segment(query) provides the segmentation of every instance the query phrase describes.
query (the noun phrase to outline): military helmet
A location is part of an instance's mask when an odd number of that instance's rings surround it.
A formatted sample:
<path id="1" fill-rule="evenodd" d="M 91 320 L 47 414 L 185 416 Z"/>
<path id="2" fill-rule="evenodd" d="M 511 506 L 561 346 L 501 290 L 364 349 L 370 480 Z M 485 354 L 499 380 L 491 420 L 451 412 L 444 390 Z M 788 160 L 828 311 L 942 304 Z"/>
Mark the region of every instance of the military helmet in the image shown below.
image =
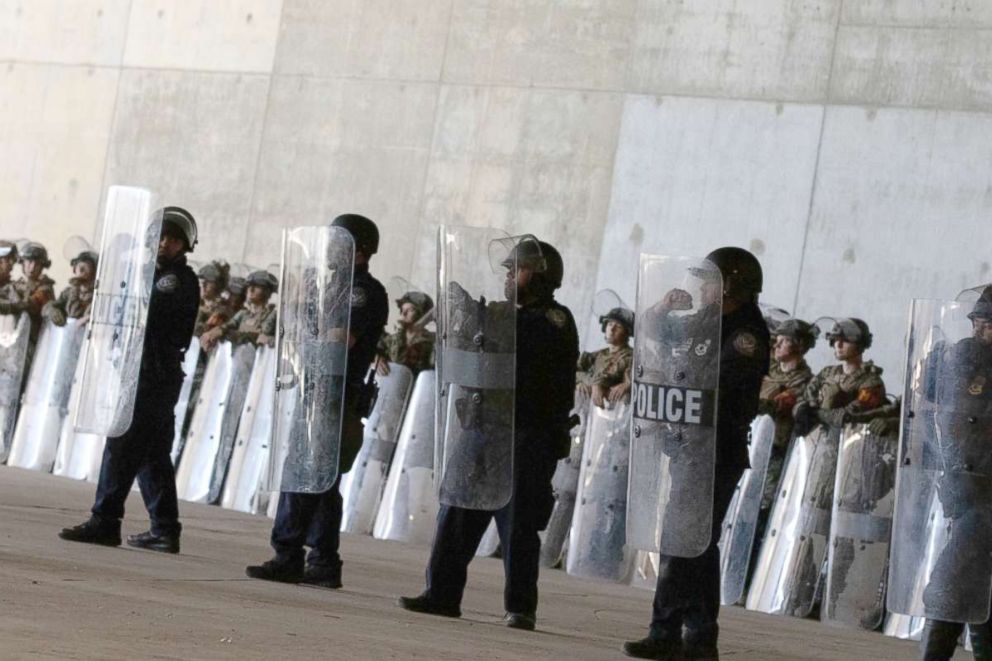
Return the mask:
<path id="1" fill-rule="evenodd" d="M 0 257 L 9 257 L 14 260 L 18 260 L 18 250 L 16 242 L 5 240 L 0 240 Z"/>
<path id="2" fill-rule="evenodd" d="M 621 307 L 617 307 L 610 309 L 606 314 L 599 316 L 599 322 L 601 326 L 601 331 L 605 333 L 607 322 L 612 321 L 618 323 L 626 329 L 628 336 L 632 336 L 634 331 L 634 314 L 631 310 Z"/>
<path id="3" fill-rule="evenodd" d="M 98 255 L 94 251 L 86 250 L 81 252 L 70 261 L 71 268 L 74 268 L 78 263 L 86 261 L 90 263 L 95 271 L 98 263 Z"/>
<path id="4" fill-rule="evenodd" d="M 405 303 L 409 303 L 417 309 L 418 317 L 421 317 L 428 312 L 435 306 L 430 296 L 425 293 L 418 291 L 408 291 L 395 301 L 400 310 Z"/>
<path id="5" fill-rule="evenodd" d="M 722 247 L 711 252 L 705 257 L 719 269 L 723 277 L 724 293 L 734 298 L 753 299 L 763 289 L 763 275 L 760 263 L 752 253 L 742 248 L 736 247 Z"/>
<path id="6" fill-rule="evenodd" d="M 799 345 L 804 353 L 805 353 L 814 347 L 820 332 L 819 328 L 816 326 L 797 318 L 790 318 L 783 321 L 777 325 L 772 333 L 772 337 L 782 336 L 787 338 Z"/>
<path id="7" fill-rule="evenodd" d="M 189 211 L 177 206 L 167 206 L 161 210 L 162 216 L 162 234 L 174 236 L 185 241 L 186 247 L 186 252 L 192 252 L 198 241 L 198 232 L 196 222 L 193 216 Z"/>
<path id="8" fill-rule="evenodd" d="M 248 285 L 246 278 L 238 276 L 231 277 L 226 290 L 236 297 L 242 295 L 245 291 Z"/>
<path id="9" fill-rule="evenodd" d="M 215 283 L 220 289 L 224 289 L 228 286 L 230 269 L 229 265 L 225 262 L 215 260 L 206 264 L 200 268 L 197 275 L 200 280 Z"/>
<path id="10" fill-rule="evenodd" d="M 331 226 L 344 228 L 353 238 L 356 251 L 362 251 L 368 258 L 377 253 L 380 239 L 378 229 L 375 223 L 366 217 L 358 214 L 343 214 L 338 216 L 332 221 Z"/>
<path id="11" fill-rule="evenodd" d="M 248 286 L 258 286 L 266 288 L 272 293 L 278 292 L 278 279 L 272 274 L 264 270 L 256 270 L 249 274 L 246 280 Z"/>
<path id="12" fill-rule="evenodd" d="M 866 322 L 860 319 L 854 318 L 845 318 L 836 321 L 832 329 L 826 334 L 826 338 L 832 348 L 837 340 L 842 339 L 856 345 L 863 351 L 871 347 L 873 337 Z"/>
<path id="13" fill-rule="evenodd" d="M 967 315 L 969 319 L 973 320 L 977 318 L 988 320 L 992 320 L 992 284 L 984 288 L 980 296 L 976 302 L 971 312 Z"/>
<path id="14" fill-rule="evenodd" d="M 47 250 L 42 244 L 28 240 L 23 246 L 19 252 L 19 261 L 31 260 L 41 262 L 44 268 L 51 267 L 51 260 L 49 259 Z"/>

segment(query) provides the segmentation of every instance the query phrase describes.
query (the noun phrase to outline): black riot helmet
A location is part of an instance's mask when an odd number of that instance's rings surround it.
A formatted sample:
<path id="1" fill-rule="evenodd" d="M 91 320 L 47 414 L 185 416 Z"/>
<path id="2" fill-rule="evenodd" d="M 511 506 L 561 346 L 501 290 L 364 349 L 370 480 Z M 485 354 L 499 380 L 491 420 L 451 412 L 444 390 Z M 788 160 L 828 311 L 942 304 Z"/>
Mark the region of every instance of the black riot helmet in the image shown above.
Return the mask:
<path id="1" fill-rule="evenodd" d="M 778 324 L 772 334 L 773 337 L 783 336 L 791 340 L 800 346 L 802 353 L 805 353 L 814 347 L 820 332 L 819 328 L 800 319 L 794 318 L 789 318 Z"/>
<path id="2" fill-rule="evenodd" d="M 185 252 L 192 252 L 198 241 L 198 231 L 196 221 L 190 212 L 178 206 L 167 206 L 161 210 L 162 216 L 162 235 L 174 237 L 185 241 Z"/>
<path id="3" fill-rule="evenodd" d="M 370 257 L 378 251 L 379 241 L 379 232 L 375 223 L 366 217 L 358 214 L 343 214 L 338 216 L 332 221 L 331 226 L 340 227 L 348 231 L 354 241 L 356 251 L 361 251 L 366 257 Z"/>
<path id="4" fill-rule="evenodd" d="M 832 348 L 838 339 L 842 339 L 858 346 L 862 351 L 866 350 L 871 346 L 873 337 L 866 322 L 860 319 L 854 318 L 845 318 L 837 321 L 831 330 L 826 334 L 826 338 Z"/>
<path id="5" fill-rule="evenodd" d="M 706 259 L 715 265 L 720 271 L 723 279 L 724 295 L 738 300 L 755 301 L 763 286 L 763 275 L 760 263 L 752 253 L 742 248 L 736 247 L 721 247 L 706 255 Z"/>
<path id="6" fill-rule="evenodd" d="M 616 307 L 609 310 L 606 314 L 599 317 L 599 322 L 601 326 L 601 331 L 605 333 L 607 322 L 613 321 L 619 324 L 625 328 L 629 337 L 633 337 L 634 327 L 634 314 L 631 310 L 621 307 Z"/>
<path id="7" fill-rule="evenodd" d="M 401 309 L 404 304 L 409 303 L 416 309 L 418 318 L 422 317 L 434 308 L 434 303 L 430 296 L 425 293 L 418 291 L 408 291 L 395 301 L 397 307 Z"/>
<path id="8" fill-rule="evenodd" d="M 973 320 L 977 318 L 992 321 L 992 284 L 984 288 L 979 298 L 976 302 L 971 312 L 967 315 L 969 319 Z"/>
<path id="9" fill-rule="evenodd" d="M 547 242 L 539 241 L 540 246 L 545 265 L 544 271 L 535 274 L 541 283 L 548 287 L 553 291 L 561 287 L 564 275 L 564 266 L 562 257 L 556 248 Z"/>

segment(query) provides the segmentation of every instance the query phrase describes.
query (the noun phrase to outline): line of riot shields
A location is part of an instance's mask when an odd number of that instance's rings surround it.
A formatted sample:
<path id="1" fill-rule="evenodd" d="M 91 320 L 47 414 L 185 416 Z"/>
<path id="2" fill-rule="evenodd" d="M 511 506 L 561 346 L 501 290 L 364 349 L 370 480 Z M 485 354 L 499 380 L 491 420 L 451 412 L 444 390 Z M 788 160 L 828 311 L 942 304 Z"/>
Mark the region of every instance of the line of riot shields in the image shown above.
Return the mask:
<path id="1" fill-rule="evenodd" d="M 984 444 L 992 440 L 992 341 L 975 328 L 976 301 L 913 301 L 905 389 L 894 402 L 862 357 L 871 335 L 851 320 L 836 320 L 828 336 L 861 349 L 833 365 L 815 348 L 816 324 L 805 324 L 813 340 L 772 366 L 781 383 L 762 394 L 762 412 L 750 425 L 748 461 L 723 520 L 719 545 L 723 603 L 775 615 L 819 618 L 825 622 L 910 638 L 920 636 L 924 617 L 971 623 L 987 621 L 992 590 L 992 456 Z M 659 553 L 690 558 L 703 552 L 711 537 L 721 347 L 721 273 L 706 260 L 642 255 L 633 307 L 609 289 L 596 294 L 585 334 L 588 350 L 579 358 L 570 451 L 552 478 L 555 501 L 543 538 L 542 565 L 579 577 L 654 588 Z M 511 238 L 492 229 L 455 228 L 441 261 L 436 311 L 426 291 L 396 277 L 388 287 L 399 318 L 383 338 L 374 367 L 379 395 L 364 422 L 364 441 L 351 470 L 342 476 L 342 531 L 406 543 L 429 544 L 439 503 L 494 510 L 508 501 L 512 483 L 514 317 L 490 307 L 502 297 L 500 281 L 469 276 L 494 242 Z M 264 301 L 278 320 L 267 330 L 223 329 L 241 309 L 205 308 L 204 325 L 186 353 L 172 453 L 180 499 L 272 516 L 278 490 L 319 492 L 335 482 L 346 357 L 351 264 L 349 240 L 326 227 L 303 227 L 285 232 L 277 295 Z M 139 189 L 118 188 L 111 191 L 92 306 L 67 319 L 0 313 L 0 435 L 6 464 L 95 482 L 105 439 L 129 425 L 137 360 L 150 286 L 149 229 L 132 219 L 149 217 L 155 203 Z M 784 311 L 767 307 L 771 336 L 787 338 L 794 321 Z M 823 370 L 803 380 L 787 374 L 807 357 Z M 91 387 L 100 372 L 117 374 L 113 392 Z M 480 543 L 479 555 L 499 553 L 495 528 Z M 200 284 L 218 283 L 220 267 L 203 271 Z M 237 299 L 236 291 L 224 289 L 222 299 Z"/>

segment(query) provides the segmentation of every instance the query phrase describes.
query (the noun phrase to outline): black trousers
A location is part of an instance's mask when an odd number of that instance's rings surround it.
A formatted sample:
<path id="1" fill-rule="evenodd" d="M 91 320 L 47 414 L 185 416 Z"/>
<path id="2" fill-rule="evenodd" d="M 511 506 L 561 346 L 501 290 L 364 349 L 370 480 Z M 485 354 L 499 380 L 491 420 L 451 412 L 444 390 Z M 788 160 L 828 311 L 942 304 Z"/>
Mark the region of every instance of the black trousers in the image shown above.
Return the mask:
<path id="1" fill-rule="evenodd" d="M 711 536 L 710 543 L 702 555 L 694 558 L 686 558 L 661 555 L 653 605 L 650 637 L 660 640 L 681 640 L 685 629 L 685 639 L 690 642 L 715 644 L 718 634 L 717 620 L 720 606 L 720 562 L 718 544 L 720 538 L 723 519 L 744 468 L 717 469 L 714 491 Z"/>
<path id="2" fill-rule="evenodd" d="M 438 513 L 436 530 L 426 574 L 426 596 L 436 603 L 456 607 L 460 605 L 467 580 L 467 569 L 491 520 L 495 519 L 502 549 L 505 576 L 504 607 L 507 612 L 534 615 L 537 608 L 540 549 L 541 545 L 539 534 L 547 525 L 553 504 L 551 481 L 558 460 L 546 448 L 538 445 L 538 439 L 518 431 L 518 448 L 515 453 L 513 494 L 508 504 L 496 511 L 466 509 L 443 505 Z"/>
<path id="3" fill-rule="evenodd" d="M 100 519 L 111 521 L 123 519 L 125 502 L 136 478 L 151 521 L 151 532 L 157 535 L 179 534 L 181 530 L 175 481 L 175 471 L 170 456 L 174 432 L 174 410 L 182 383 L 182 374 L 175 377 L 159 380 L 148 378 L 139 382 L 133 418 L 130 428 L 122 436 L 107 438 L 92 513 Z"/>
<path id="4" fill-rule="evenodd" d="M 328 491 L 317 494 L 280 492 L 278 506 L 270 540 L 278 561 L 293 564 L 302 564 L 306 556 L 306 562 L 309 566 L 340 570 L 342 564 L 339 553 L 340 533 L 343 500 L 339 490 L 341 475 Z M 310 546 L 310 552 L 305 556 L 305 546 Z"/>

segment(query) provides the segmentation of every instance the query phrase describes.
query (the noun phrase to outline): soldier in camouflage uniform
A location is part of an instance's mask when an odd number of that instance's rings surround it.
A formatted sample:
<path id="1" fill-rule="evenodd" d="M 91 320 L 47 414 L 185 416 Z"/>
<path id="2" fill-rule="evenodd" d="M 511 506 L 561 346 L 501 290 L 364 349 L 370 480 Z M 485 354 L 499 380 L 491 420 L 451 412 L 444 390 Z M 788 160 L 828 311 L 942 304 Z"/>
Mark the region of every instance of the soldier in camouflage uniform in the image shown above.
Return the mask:
<path id="1" fill-rule="evenodd" d="M 42 317 L 42 311 L 46 304 L 55 299 L 54 281 L 44 274 L 44 270 L 50 267 L 51 263 L 47 251 L 43 245 L 35 242 L 27 242 L 20 251 L 20 261 L 24 275 L 13 284 L 21 298 L 26 304 L 26 308 L 31 320 L 31 329 L 29 345 L 29 362 L 39 334 Z"/>
<path id="2" fill-rule="evenodd" d="M 629 399 L 633 351 L 629 343 L 634 328 L 634 315 L 632 311 L 618 307 L 611 310 L 600 318 L 601 327 L 608 346 L 596 352 L 582 352 L 577 364 L 577 391 L 590 397 L 594 405 L 603 408 L 606 401 L 616 404 L 624 399 Z"/>
<path id="3" fill-rule="evenodd" d="M 222 339 L 227 339 L 233 344 L 252 343 L 261 345 L 274 346 L 277 315 L 276 307 L 268 302 L 278 288 L 277 278 L 266 271 L 260 270 L 250 274 L 247 279 L 248 288 L 247 301 L 244 307 L 229 320 L 205 333 L 201 338 L 201 346 L 209 351 Z"/>
<path id="4" fill-rule="evenodd" d="M 227 309 L 234 315 L 243 308 L 246 302 L 247 291 L 248 285 L 246 277 L 232 276 L 228 284 L 224 297 Z"/>
<path id="5" fill-rule="evenodd" d="M 201 288 L 200 305 L 194 330 L 194 337 L 200 337 L 207 331 L 220 325 L 227 321 L 233 314 L 228 308 L 222 296 L 223 292 L 228 285 L 229 277 L 229 266 L 223 261 L 213 261 L 203 266 L 198 273 Z"/>
<path id="6" fill-rule="evenodd" d="M 767 471 L 756 538 L 762 540 L 764 529 L 778 486 L 794 425 L 792 412 L 814 375 L 803 357 L 815 344 L 819 332 L 817 328 L 800 319 L 786 319 L 772 333 L 774 341 L 772 361 L 768 375 L 763 380 L 759 397 L 759 413 L 769 415 L 775 420 L 775 437 Z"/>
<path id="7" fill-rule="evenodd" d="M 389 361 L 407 366 L 415 375 L 421 371 L 434 368 L 434 356 L 435 334 L 425 329 L 426 316 L 433 311 L 434 303 L 428 294 L 417 291 L 409 291 L 395 301 L 400 311 L 400 316 L 397 322 L 397 330 L 391 334 L 383 336 L 377 348 L 376 368 L 379 375 L 385 376 L 389 374 Z"/>
<path id="8" fill-rule="evenodd" d="M 48 303 L 43 310 L 43 316 L 51 320 L 55 326 L 64 326 L 67 319 L 80 319 L 88 317 L 90 309 L 92 303 L 97 263 L 97 254 L 91 251 L 84 251 L 72 259 L 70 263 L 73 270 L 73 277 L 69 280 L 69 285 L 61 293 L 57 299 Z"/>
<path id="9" fill-rule="evenodd" d="M 13 267 L 17 263 L 18 255 L 16 244 L 10 241 L 0 240 L 0 314 L 15 315 L 25 310 L 26 307 L 19 293 L 15 287 L 12 278 Z"/>

